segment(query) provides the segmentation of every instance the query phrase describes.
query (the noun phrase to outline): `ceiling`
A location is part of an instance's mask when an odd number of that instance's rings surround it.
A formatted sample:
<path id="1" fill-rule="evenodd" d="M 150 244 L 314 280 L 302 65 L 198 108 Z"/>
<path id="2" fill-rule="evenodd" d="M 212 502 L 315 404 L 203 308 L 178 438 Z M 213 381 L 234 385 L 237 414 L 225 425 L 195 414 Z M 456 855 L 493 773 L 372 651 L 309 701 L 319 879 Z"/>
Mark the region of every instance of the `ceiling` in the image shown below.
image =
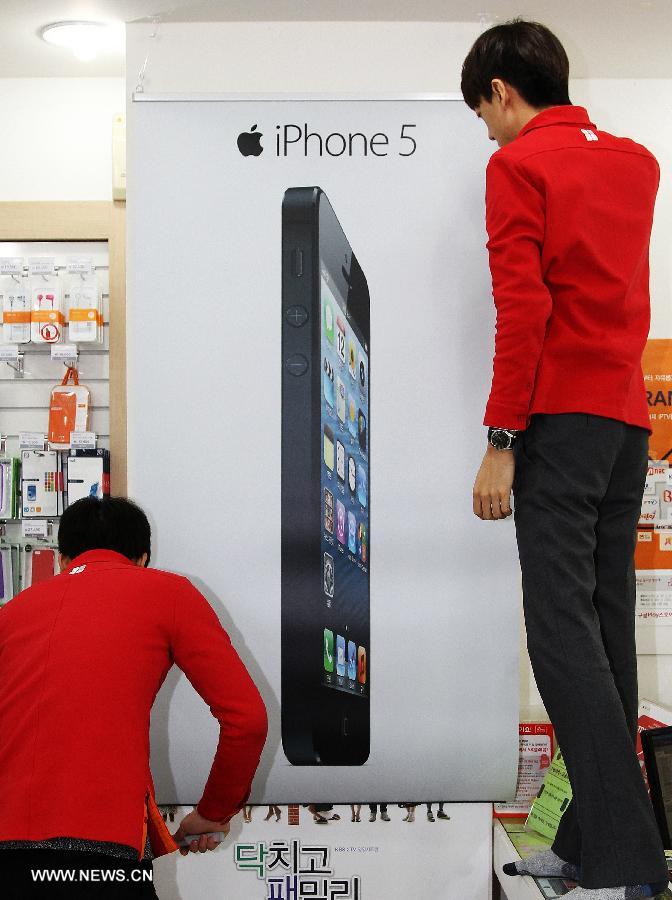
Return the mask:
<path id="1" fill-rule="evenodd" d="M 122 76 L 123 57 L 109 55 L 87 63 L 78 62 L 65 50 L 45 44 L 36 34 L 43 25 L 56 21 L 77 19 L 129 22 L 158 16 L 161 21 L 446 21 L 495 23 L 518 15 L 542 21 L 557 32 L 569 52 L 573 77 L 670 78 L 670 46 L 672 42 L 672 0 L 525 0 L 181 0 L 9 0 L 0 0 L 0 77 L 35 77 Z"/>

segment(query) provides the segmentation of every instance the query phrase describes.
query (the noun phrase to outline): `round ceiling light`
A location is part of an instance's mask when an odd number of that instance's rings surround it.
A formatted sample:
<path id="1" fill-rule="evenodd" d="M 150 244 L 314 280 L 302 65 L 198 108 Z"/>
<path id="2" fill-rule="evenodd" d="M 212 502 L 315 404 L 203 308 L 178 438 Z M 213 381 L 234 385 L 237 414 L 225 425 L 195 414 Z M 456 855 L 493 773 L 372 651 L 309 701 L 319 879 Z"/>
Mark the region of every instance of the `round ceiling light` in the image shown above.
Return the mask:
<path id="1" fill-rule="evenodd" d="M 53 45 L 68 48 L 73 52 L 76 58 L 82 61 L 89 61 L 94 59 L 100 51 L 121 50 L 123 46 L 123 26 L 113 26 L 98 22 L 80 21 L 55 22 L 45 26 L 40 31 L 40 36 L 44 41 Z"/>

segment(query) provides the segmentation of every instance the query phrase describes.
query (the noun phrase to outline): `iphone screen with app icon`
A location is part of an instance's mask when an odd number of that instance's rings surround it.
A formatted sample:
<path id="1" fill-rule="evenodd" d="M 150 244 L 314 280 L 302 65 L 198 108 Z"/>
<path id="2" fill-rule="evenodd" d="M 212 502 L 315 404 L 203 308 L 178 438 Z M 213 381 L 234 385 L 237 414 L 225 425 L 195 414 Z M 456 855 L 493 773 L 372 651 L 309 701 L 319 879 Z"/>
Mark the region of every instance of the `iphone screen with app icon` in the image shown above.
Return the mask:
<path id="1" fill-rule="evenodd" d="M 358 648 L 366 655 L 365 645 L 368 641 L 368 508 L 368 467 L 369 371 L 368 346 L 349 313 L 347 302 L 324 264 L 321 268 L 320 291 L 321 315 L 320 353 L 325 383 L 321 403 L 321 425 L 325 447 L 321 470 L 321 490 L 323 509 L 322 551 L 333 559 L 333 594 L 324 594 L 329 613 L 325 621 L 334 633 L 345 636 L 344 651 L 347 657 L 342 674 L 336 669 L 336 678 L 324 669 L 323 684 L 359 697 L 368 695 L 368 683 L 357 679 Z"/>

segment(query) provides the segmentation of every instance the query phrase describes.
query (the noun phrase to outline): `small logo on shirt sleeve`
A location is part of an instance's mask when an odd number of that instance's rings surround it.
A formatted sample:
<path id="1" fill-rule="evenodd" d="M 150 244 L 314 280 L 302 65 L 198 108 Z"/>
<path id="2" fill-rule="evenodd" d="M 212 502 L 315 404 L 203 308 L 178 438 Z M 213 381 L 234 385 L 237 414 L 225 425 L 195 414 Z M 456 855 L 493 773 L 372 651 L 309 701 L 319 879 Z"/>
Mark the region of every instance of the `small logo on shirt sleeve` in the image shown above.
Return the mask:
<path id="1" fill-rule="evenodd" d="M 581 130 L 585 137 L 587 141 L 598 141 L 598 136 L 592 130 L 588 129 L 581 129 Z"/>
<path id="2" fill-rule="evenodd" d="M 87 567 L 84 565 L 80 566 L 77 566 L 73 568 L 70 572 L 71 575 L 81 574 L 85 569 Z"/>

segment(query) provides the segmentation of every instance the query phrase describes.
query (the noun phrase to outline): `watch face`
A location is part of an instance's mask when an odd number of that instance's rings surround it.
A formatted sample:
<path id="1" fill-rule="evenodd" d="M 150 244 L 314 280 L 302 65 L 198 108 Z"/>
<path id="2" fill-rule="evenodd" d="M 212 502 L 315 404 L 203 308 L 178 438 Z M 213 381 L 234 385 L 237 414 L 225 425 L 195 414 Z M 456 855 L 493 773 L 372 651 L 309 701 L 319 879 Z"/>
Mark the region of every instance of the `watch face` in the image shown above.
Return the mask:
<path id="1" fill-rule="evenodd" d="M 512 443 L 510 436 L 504 431 L 496 428 L 491 434 L 491 444 L 497 449 L 509 449 Z"/>

